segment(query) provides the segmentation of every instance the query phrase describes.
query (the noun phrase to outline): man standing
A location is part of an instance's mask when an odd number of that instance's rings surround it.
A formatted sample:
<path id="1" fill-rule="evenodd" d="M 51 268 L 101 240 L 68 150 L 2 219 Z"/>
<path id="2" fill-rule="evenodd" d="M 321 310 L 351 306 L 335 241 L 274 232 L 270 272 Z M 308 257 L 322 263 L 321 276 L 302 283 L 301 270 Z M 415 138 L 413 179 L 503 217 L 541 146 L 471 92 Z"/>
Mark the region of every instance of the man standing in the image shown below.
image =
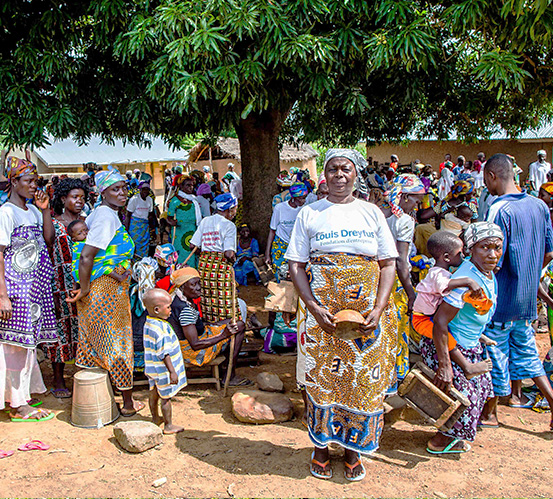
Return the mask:
<path id="1" fill-rule="evenodd" d="M 530 191 L 537 196 L 540 188 L 542 184 L 547 182 L 547 175 L 551 168 L 551 164 L 546 161 L 547 154 L 545 150 L 538 150 L 537 153 L 538 160 L 534 162 L 529 165 L 529 174 L 528 179 L 530 187 Z"/>
<path id="2" fill-rule="evenodd" d="M 514 165 L 506 154 L 496 154 L 487 161 L 484 173 L 485 182 L 490 194 L 498 197 L 490 207 L 487 220 L 500 226 L 504 234 L 503 255 L 499 262 L 497 271 L 498 293 L 497 307 L 492 318 L 485 331 L 486 335 L 498 344 L 487 348 L 493 363 L 492 376 L 495 397 L 488 401 L 482 414 L 482 424 L 490 426 L 498 426 L 497 405 L 499 396 L 511 396 L 509 405 L 513 407 L 531 407 L 531 401 L 521 392 L 523 379 L 532 378 L 553 408 L 553 391 L 546 376 L 539 356 L 531 323 L 537 316 L 537 293 L 542 269 L 553 257 L 553 230 L 548 208 L 542 201 L 519 191 L 514 181 Z"/>

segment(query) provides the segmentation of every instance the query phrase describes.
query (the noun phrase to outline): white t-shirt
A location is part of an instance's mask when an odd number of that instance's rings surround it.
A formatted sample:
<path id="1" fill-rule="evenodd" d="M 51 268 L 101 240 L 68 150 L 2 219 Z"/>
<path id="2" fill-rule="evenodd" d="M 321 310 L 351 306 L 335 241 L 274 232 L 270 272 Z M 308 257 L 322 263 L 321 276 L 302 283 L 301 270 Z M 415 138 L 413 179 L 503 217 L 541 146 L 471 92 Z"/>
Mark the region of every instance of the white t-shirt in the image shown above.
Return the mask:
<path id="1" fill-rule="evenodd" d="M 118 229 L 120 228 L 122 224 L 116 211 L 105 205 L 100 205 L 99 207 L 95 208 L 85 221 L 89 229 L 89 232 L 86 239 L 86 244 L 92 246 L 101 250 L 105 250 L 109 245 Z"/>
<path id="2" fill-rule="evenodd" d="M 127 211 L 133 214 L 133 217 L 148 220 L 149 213 L 153 212 L 154 207 L 152 198 L 148 196 L 145 200 L 139 195 L 141 194 L 137 194 L 132 197 L 128 203 L 127 207 Z"/>
<path id="3" fill-rule="evenodd" d="M 202 251 L 219 252 L 232 251 L 236 252 L 237 229 L 234 223 L 219 214 L 216 214 L 202 219 L 190 242 L 194 246 L 200 247 Z"/>
<path id="4" fill-rule="evenodd" d="M 391 231 L 394 241 L 412 243 L 414 235 L 415 223 L 414 219 L 408 214 L 404 213 L 401 217 L 397 217 L 393 214 L 389 217 L 386 220 Z"/>
<path id="5" fill-rule="evenodd" d="M 329 201 L 325 198 L 302 208 L 297 217 L 285 257 L 289 260 L 300 262 L 308 262 L 311 253 L 315 252 L 330 253 L 347 253 L 377 257 L 379 260 L 398 257 L 396 246 L 383 214 L 377 206 L 357 199 L 347 204 L 336 204 Z"/>
<path id="6" fill-rule="evenodd" d="M 42 226 L 42 214 L 38 208 L 31 204 L 27 204 L 27 211 L 10 202 L 5 202 L 0 208 L 0 246 L 9 246 L 11 243 L 11 235 L 15 228 L 21 226 Z"/>
<path id="7" fill-rule="evenodd" d="M 290 239 L 293 227 L 297 217 L 302 207 L 292 208 L 288 201 L 277 204 L 274 208 L 270 223 L 270 228 L 276 231 L 276 236 L 288 243 Z"/>
<path id="8" fill-rule="evenodd" d="M 547 162 L 541 163 L 538 161 L 529 164 L 529 173 L 528 180 L 534 184 L 536 191 L 540 191 L 539 190 L 542 184 L 547 182 L 547 174 L 551 169 L 551 164 Z"/>

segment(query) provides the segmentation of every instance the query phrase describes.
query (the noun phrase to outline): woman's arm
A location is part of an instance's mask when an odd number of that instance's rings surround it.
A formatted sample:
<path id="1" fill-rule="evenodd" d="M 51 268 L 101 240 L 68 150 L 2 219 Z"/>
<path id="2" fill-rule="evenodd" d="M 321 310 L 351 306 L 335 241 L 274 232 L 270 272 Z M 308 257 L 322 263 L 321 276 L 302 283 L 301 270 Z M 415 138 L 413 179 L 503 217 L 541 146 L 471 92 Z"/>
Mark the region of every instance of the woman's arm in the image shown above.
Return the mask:
<path id="1" fill-rule="evenodd" d="M 182 326 L 182 331 L 186 339 L 194 351 L 202 350 L 210 347 L 222 341 L 239 332 L 239 323 L 235 324 L 227 324 L 227 327 L 218 335 L 204 339 L 199 339 L 196 327 L 194 324 Z"/>
<path id="2" fill-rule="evenodd" d="M 434 379 L 434 384 L 439 388 L 447 392 L 452 384 L 453 378 L 453 374 L 448 346 L 448 325 L 458 313 L 459 309 L 450 305 L 446 302 L 442 302 L 434 316 L 433 335 L 433 341 L 437 351 L 438 362 L 439 366 Z"/>
<path id="3" fill-rule="evenodd" d="M 79 280 L 80 288 L 72 292 L 72 298 L 68 298 L 66 302 L 73 303 L 83 298 L 89 294 L 90 290 L 90 280 L 95 256 L 99 252 L 99 248 L 91 246 L 85 244 L 81 253 L 79 261 Z"/>
<path id="4" fill-rule="evenodd" d="M 5 278 L 5 269 L 4 254 L 5 246 L 0 246 L 0 319 L 6 321 L 11 319 L 12 313 L 12 305 L 7 293 L 7 288 Z"/>
<path id="5" fill-rule="evenodd" d="M 380 272 L 380 276 L 376 299 L 373 308 L 367 317 L 364 325 L 362 325 L 361 329 L 363 333 L 367 333 L 377 328 L 381 316 L 387 305 L 391 292 L 395 278 L 396 267 L 394 258 L 387 258 L 389 259 L 379 260 Z"/>
<path id="6" fill-rule="evenodd" d="M 398 240 L 397 245 L 399 256 L 397 260 L 397 273 L 401 283 L 408 297 L 408 313 L 411 314 L 416 295 L 415 291 L 412 285 L 411 280 L 409 264 L 409 249 L 410 243 Z"/>
<path id="7" fill-rule="evenodd" d="M 335 330 L 335 325 L 333 321 L 333 315 L 327 310 L 319 305 L 312 293 L 311 289 L 309 285 L 308 278 L 305 269 L 307 264 L 301 262 L 289 261 L 289 270 L 291 278 L 302 300 L 310 312 L 312 313 L 320 327 L 325 331 L 332 334 Z"/>
<path id="8" fill-rule="evenodd" d="M 272 265 L 271 250 L 272 244 L 274 240 L 276 234 L 276 230 L 270 229 L 267 241 L 266 249 L 265 254 L 265 260 L 268 266 Z"/>
<path id="9" fill-rule="evenodd" d="M 126 215 L 124 219 L 124 225 L 127 232 L 129 232 L 130 222 L 132 216 L 132 212 L 130 212 L 127 208 L 126 213 Z"/>
<path id="10" fill-rule="evenodd" d="M 52 221 L 51 212 L 49 204 L 49 199 L 47 195 L 42 191 L 38 190 L 35 195 L 35 205 L 41 210 L 42 214 L 43 231 L 43 235 L 46 245 L 50 248 L 53 246 L 55 238 L 55 232 Z"/>

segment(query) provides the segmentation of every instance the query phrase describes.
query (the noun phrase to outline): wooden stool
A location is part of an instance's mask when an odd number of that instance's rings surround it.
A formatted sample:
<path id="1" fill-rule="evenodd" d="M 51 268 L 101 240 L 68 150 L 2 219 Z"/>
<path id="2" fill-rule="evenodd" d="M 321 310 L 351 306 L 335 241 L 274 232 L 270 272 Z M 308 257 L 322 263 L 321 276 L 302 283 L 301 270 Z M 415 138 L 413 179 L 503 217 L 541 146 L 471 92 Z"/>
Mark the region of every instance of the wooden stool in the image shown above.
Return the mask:
<path id="1" fill-rule="evenodd" d="M 219 365 L 225 360 L 225 356 L 218 356 L 210 362 L 201 367 L 192 365 L 186 364 L 185 365 L 187 376 L 188 384 L 206 384 L 215 383 L 217 391 L 221 391 L 221 387 L 219 371 Z M 199 371 L 204 371 L 208 369 L 209 367 L 211 371 L 211 377 L 197 377 L 191 378 L 189 375 Z"/>

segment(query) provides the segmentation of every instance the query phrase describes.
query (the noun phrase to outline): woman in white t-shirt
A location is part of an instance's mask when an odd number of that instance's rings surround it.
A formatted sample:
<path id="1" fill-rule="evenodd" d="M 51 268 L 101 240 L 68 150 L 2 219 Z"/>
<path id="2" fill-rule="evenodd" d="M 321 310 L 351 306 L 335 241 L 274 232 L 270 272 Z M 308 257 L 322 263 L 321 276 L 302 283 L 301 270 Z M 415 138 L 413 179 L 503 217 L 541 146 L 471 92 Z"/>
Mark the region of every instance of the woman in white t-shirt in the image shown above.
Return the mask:
<path id="1" fill-rule="evenodd" d="M 270 223 L 270 229 L 266 245 L 265 258 L 267 265 L 272 266 L 277 282 L 286 278 L 288 271 L 288 264 L 284 256 L 289 243 L 294 224 L 299 212 L 304 205 L 308 192 L 307 186 L 300 182 L 296 182 L 289 189 L 291 198 L 287 201 L 278 204 L 273 208 L 273 212 Z"/>
<path id="2" fill-rule="evenodd" d="M 388 197 L 389 207 L 383 209 L 389 227 L 396 244 L 399 256 L 396 262 L 397 276 L 392 293 L 398 313 L 398 333 L 397 374 L 398 382 L 404 379 L 409 369 L 409 336 L 410 328 L 409 317 L 411 313 L 416 295 L 411 281 L 409 257 L 411 246 L 413 242 L 415 226 L 415 221 L 410 214 L 418 203 L 421 202 L 426 192 L 424 185 L 418 177 L 412 174 L 404 174 L 397 177 L 394 185 L 390 191 Z"/>
<path id="3" fill-rule="evenodd" d="M 52 344 L 57 341 L 55 309 L 51 284 L 53 270 L 47 246 L 51 247 L 54 241 L 54 232 L 47 194 L 37 188 L 38 176 L 36 166 L 29 161 L 9 156 L 6 173 L 11 186 L 9 200 L 0 207 L 0 408 L 9 403 L 11 421 L 44 421 L 54 418 L 54 413 L 29 405 L 40 405 L 38 400 L 31 401 L 31 393 L 42 393 L 46 391 L 37 361 L 36 348 L 38 344 Z M 34 199 L 34 205 L 25 203 L 27 199 Z"/>
<path id="4" fill-rule="evenodd" d="M 397 253 L 394 241 L 382 213 L 376 206 L 352 196 L 358 169 L 366 167 L 366 161 L 357 151 L 345 149 L 330 149 L 326 154 L 324 171 L 329 191 L 328 197 L 304 207 L 297 217 L 286 254 L 292 279 L 300 297 L 298 309 L 298 349 L 297 382 L 305 387 L 308 434 L 315 446 L 310 465 L 311 473 L 318 478 L 329 479 L 332 475 L 329 458 L 328 443 L 337 443 L 345 449 L 346 479 L 358 482 L 366 475 L 359 453 L 368 454 L 377 449 L 384 419 L 383 402 L 385 394 L 394 381 L 395 356 L 397 341 L 397 316 L 390 294 L 394 279 Z M 366 318 L 360 328 L 363 338 L 345 341 L 335 336 L 334 314 L 345 309 L 357 310 Z"/>
<path id="5" fill-rule="evenodd" d="M 154 204 L 153 200 L 150 196 L 150 184 L 146 181 L 141 181 L 138 186 L 139 192 L 130 199 L 127 206 L 127 215 L 125 218 L 125 226 L 127 231 L 135 243 L 135 252 L 134 259 L 139 260 L 149 255 L 150 230 L 155 224 Z"/>
<path id="6" fill-rule="evenodd" d="M 75 365 L 85 368 L 99 367 L 108 371 L 113 385 L 122 392 L 123 399 L 122 416 L 131 416 L 144 407 L 142 402 L 134 401 L 132 395 L 134 358 L 129 291 L 130 267 L 135 248 L 134 243 L 119 218 L 117 211 L 127 203 L 127 180 L 115 168 L 95 174 L 95 181 L 102 197 L 102 204 L 93 210 L 86 220 L 89 231 L 84 245 L 75 245 L 73 251 L 73 263 L 75 280 L 80 286 L 67 301 L 71 303 L 77 302 L 79 322 L 79 341 Z"/>

